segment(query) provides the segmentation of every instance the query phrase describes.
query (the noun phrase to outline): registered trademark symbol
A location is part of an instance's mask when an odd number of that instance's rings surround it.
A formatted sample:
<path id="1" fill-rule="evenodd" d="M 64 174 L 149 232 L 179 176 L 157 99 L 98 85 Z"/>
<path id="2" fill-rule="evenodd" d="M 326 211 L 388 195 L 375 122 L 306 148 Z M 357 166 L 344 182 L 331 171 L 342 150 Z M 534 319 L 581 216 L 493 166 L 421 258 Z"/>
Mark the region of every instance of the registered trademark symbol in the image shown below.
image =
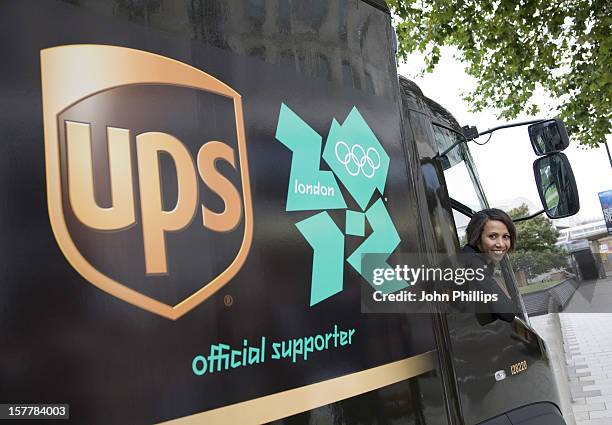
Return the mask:
<path id="1" fill-rule="evenodd" d="M 225 306 L 229 307 L 232 306 L 234 301 L 232 296 L 228 294 L 224 296 L 224 302 Z"/>

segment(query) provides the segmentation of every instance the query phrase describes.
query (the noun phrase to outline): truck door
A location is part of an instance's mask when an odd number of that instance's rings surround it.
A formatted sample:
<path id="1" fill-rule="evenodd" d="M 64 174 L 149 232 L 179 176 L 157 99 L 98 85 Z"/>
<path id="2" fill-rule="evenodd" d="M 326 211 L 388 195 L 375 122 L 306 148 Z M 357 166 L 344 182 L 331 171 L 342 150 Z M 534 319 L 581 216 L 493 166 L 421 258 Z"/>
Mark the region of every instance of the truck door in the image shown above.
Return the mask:
<path id="1" fill-rule="evenodd" d="M 465 423 L 474 424 L 528 404 L 556 400 L 555 386 L 544 344 L 530 327 L 515 281 L 511 260 L 506 255 L 494 277 L 516 304 L 516 317 L 512 323 L 499 320 L 483 324 L 474 314 L 455 314 L 448 317 L 454 365 Z M 455 149 L 456 153 L 449 160 L 441 159 L 441 164 L 444 169 L 444 185 L 448 190 L 454 224 L 454 232 L 459 242 L 456 249 L 465 244 L 465 227 L 469 221 L 466 203 L 476 210 L 489 207 L 467 144 L 459 144 Z M 435 143 L 440 146 L 450 146 L 462 139 L 463 135 L 449 127 L 433 123 Z"/>

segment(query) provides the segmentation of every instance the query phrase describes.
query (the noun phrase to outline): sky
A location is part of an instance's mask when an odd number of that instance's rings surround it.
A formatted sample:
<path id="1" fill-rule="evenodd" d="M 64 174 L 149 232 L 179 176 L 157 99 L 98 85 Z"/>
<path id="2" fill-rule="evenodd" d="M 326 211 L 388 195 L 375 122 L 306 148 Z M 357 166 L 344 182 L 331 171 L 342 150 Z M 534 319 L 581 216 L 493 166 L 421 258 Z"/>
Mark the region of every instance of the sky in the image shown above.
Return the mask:
<path id="1" fill-rule="evenodd" d="M 470 142 L 469 146 L 478 170 L 479 176 L 491 206 L 502 206 L 517 198 L 523 198 L 536 207 L 542 206 L 536 189 L 532 165 L 537 156 L 533 153 L 526 126 L 496 131 L 489 142 L 482 147 Z M 463 64 L 452 56 L 457 52 L 452 48 L 444 48 L 442 57 L 434 72 L 419 77 L 418 73 L 424 66 L 422 54 L 412 54 L 406 62 L 400 64 L 398 73 L 417 83 L 425 95 L 440 104 L 455 116 L 461 126 L 474 124 L 480 132 L 508 122 L 497 118 L 495 109 L 477 113 L 468 112 L 469 106 L 462 98 L 461 93 L 467 92 L 476 85 L 474 79 L 465 73 Z M 570 135 L 570 145 L 564 152 L 570 161 L 578 187 L 581 208 L 577 214 L 567 219 L 554 220 L 557 225 L 574 225 L 582 221 L 603 220 L 603 215 L 597 193 L 612 189 L 612 168 L 604 145 L 594 149 L 580 148 Z M 521 115 L 511 122 L 516 122 L 537 119 L 555 118 L 555 114 L 541 107 L 542 111 L 538 116 Z M 542 92 L 535 95 L 539 105 L 545 104 L 554 107 L 555 101 Z M 465 185 L 448 185 L 451 195 L 466 189 Z M 470 199 L 469 193 L 457 193 L 457 198 Z M 608 146 L 612 150 L 612 137 L 608 136 Z M 481 142 L 486 140 L 486 136 L 477 140 Z M 461 174 L 461 170 L 455 172 Z"/>

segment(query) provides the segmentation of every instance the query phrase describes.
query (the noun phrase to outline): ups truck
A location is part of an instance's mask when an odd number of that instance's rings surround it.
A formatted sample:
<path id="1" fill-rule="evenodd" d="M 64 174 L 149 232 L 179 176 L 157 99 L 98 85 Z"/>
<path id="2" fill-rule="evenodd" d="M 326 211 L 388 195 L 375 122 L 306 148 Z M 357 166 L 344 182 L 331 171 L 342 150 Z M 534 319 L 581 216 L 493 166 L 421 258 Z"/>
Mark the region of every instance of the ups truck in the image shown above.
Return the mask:
<path id="1" fill-rule="evenodd" d="M 449 112 L 397 74 L 391 18 L 385 2 L 373 0 L 203 0 L 181 1 L 24 0 L 0 2 L 1 165 L 0 370 L 1 419 L 55 420 L 83 424 L 412 424 L 565 425 L 545 344 L 529 325 L 507 259 L 501 266 L 506 285 L 518 308 L 513 320 L 480 321 L 471 313 L 386 314 L 362 312 L 362 292 L 373 293 L 371 278 L 360 265 L 364 255 L 406 253 L 428 257 L 434 253 L 455 253 L 460 249 L 456 223 L 460 214 L 469 218 L 475 211 L 448 194 L 445 173 L 454 167 L 465 167 L 481 208 L 488 205 L 467 145 L 469 137 Z M 576 213 L 577 199 L 569 165 L 559 149 L 561 123 L 547 120 L 530 129 L 534 146 L 541 148 L 534 170 L 545 211 L 553 218 Z"/>

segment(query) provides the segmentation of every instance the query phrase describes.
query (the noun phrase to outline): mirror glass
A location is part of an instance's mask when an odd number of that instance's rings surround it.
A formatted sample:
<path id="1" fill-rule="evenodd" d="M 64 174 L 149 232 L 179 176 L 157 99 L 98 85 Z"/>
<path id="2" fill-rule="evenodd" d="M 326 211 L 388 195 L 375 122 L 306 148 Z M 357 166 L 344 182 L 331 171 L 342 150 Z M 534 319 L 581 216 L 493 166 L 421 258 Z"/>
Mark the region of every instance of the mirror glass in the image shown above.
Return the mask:
<path id="1" fill-rule="evenodd" d="M 551 119 L 530 125 L 528 128 L 530 139 L 535 153 L 539 156 L 562 151 L 569 145 L 569 138 L 563 121 L 556 119 Z"/>
<path id="2" fill-rule="evenodd" d="M 561 218 L 570 216 L 576 214 L 579 209 L 579 199 L 575 179 L 569 162 L 564 154 L 560 153 L 556 153 L 538 159 L 534 163 L 534 173 L 539 194 L 544 208 L 549 218 Z"/>

